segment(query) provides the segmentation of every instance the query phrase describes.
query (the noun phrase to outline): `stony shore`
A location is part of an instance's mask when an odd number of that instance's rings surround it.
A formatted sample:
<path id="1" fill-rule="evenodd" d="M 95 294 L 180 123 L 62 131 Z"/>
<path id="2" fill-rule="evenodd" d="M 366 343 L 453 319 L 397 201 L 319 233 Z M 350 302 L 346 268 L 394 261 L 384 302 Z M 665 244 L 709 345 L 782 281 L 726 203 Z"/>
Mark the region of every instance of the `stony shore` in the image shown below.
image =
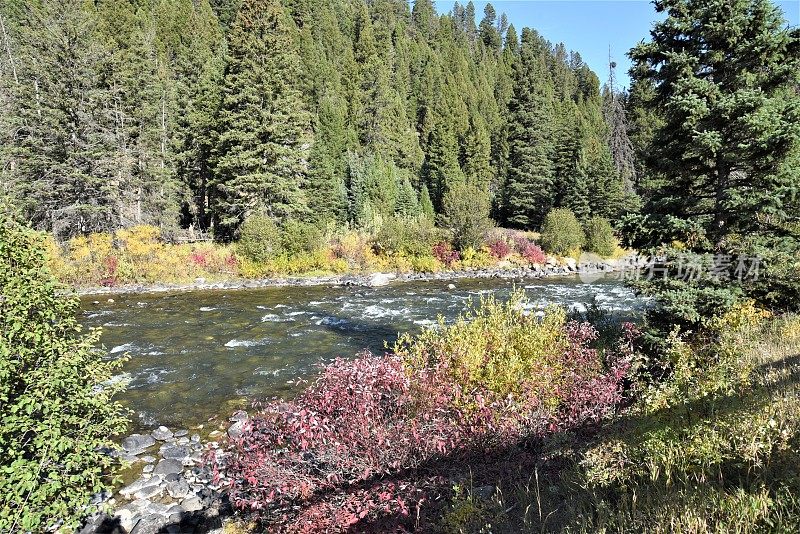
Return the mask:
<path id="1" fill-rule="evenodd" d="M 595 259 L 591 261 L 579 263 L 569 258 L 562 263 L 552 259 L 542 266 L 519 267 L 508 265 L 485 269 L 467 269 L 456 271 L 442 271 L 434 273 L 384 273 L 354 274 L 308 277 L 279 277 L 259 279 L 237 279 L 225 281 L 210 282 L 200 277 L 190 284 L 136 284 L 113 287 L 85 287 L 75 288 L 75 293 L 80 296 L 183 292 L 215 290 L 238 290 L 273 287 L 312 286 L 349 286 L 376 287 L 392 283 L 407 282 L 444 281 L 473 278 L 534 279 L 556 276 L 583 274 L 589 275 L 607 272 L 616 272 L 635 268 L 641 264 L 641 259 L 634 255 L 618 259 Z"/>
<path id="2" fill-rule="evenodd" d="M 92 502 L 105 510 L 90 516 L 78 534 L 133 534 L 222 532 L 222 519 L 232 513 L 222 488 L 228 481 L 223 477 L 216 481 L 208 467 L 210 458 L 223 456 L 226 437 L 237 437 L 248 418 L 247 412 L 238 411 L 229 419 L 230 425 L 226 435 L 218 430 L 212 431 L 205 440 L 197 433 L 190 434 L 188 430 L 174 430 L 160 425 L 149 433 L 132 434 L 122 440 L 118 451 L 111 452 L 130 468 L 136 479 L 112 492 L 96 495 Z"/>

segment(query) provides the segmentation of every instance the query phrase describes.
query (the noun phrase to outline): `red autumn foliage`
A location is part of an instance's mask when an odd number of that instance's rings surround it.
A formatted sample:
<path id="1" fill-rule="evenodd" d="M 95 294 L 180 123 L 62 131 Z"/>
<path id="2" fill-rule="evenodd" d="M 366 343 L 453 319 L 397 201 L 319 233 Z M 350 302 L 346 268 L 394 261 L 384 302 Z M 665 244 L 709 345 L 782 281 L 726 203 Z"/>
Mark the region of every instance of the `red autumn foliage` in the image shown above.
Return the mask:
<path id="1" fill-rule="evenodd" d="M 535 394 L 542 389 L 535 376 L 524 379 L 519 394 L 503 396 L 481 386 L 459 384 L 444 361 L 410 369 L 396 353 L 378 357 L 365 352 L 355 360 L 339 359 L 324 367 L 320 377 L 293 401 L 272 402 L 258 406 L 258 413 L 249 420 L 240 438 L 230 441 L 228 453 L 212 463 L 217 475 L 224 472 L 232 481 L 228 491 L 233 506 L 258 521 L 266 530 L 290 532 L 397 532 L 419 530 L 435 518 L 443 496 L 449 495 L 453 477 L 462 476 L 475 465 L 487 472 L 498 458 L 507 463 L 510 449 L 515 451 L 511 461 L 524 462 L 525 451 L 517 446 L 552 433 L 594 424 L 611 413 L 620 400 L 623 381 L 629 368 L 633 340 L 638 334 L 634 326 L 626 326 L 617 350 L 603 361 L 591 345 L 598 333 L 591 325 L 572 321 L 563 326 L 568 345 L 560 360 L 566 372 L 554 387 L 558 406 L 542 406 Z"/>
<path id="2" fill-rule="evenodd" d="M 119 265 L 119 259 L 115 256 L 108 256 L 104 259 L 103 264 L 105 274 L 99 281 L 100 285 L 106 287 L 114 287 L 117 283 L 117 272 Z"/>
<path id="3" fill-rule="evenodd" d="M 511 252 L 511 248 L 505 240 L 496 240 L 488 245 L 489 251 L 492 257 L 498 260 L 501 260 L 507 257 Z"/>
<path id="4" fill-rule="evenodd" d="M 206 267 L 209 262 L 209 257 L 210 251 L 193 251 L 190 255 L 190 260 L 193 265 L 200 267 Z"/>
<path id="5" fill-rule="evenodd" d="M 547 260 L 547 256 L 540 247 L 526 238 L 521 236 L 515 238 L 515 248 L 518 254 L 519 254 L 529 262 L 533 264 L 545 264 Z"/>
<path id="6" fill-rule="evenodd" d="M 460 255 L 458 251 L 453 250 L 449 242 L 442 241 L 433 246 L 432 251 L 435 258 L 440 262 L 448 267 L 460 259 Z"/>

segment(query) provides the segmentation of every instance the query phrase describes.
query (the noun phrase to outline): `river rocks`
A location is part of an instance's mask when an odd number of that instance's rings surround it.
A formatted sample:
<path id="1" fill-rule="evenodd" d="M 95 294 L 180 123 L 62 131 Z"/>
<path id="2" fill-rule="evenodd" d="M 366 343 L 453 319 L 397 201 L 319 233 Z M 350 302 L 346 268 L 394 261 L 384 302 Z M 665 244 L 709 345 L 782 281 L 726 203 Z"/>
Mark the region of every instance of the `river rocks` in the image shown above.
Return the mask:
<path id="1" fill-rule="evenodd" d="M 143 500 L 150 499 L 154 497 L 159 496 L 163 494 L 164 489 L 161 484 L 161 480 L 157 479 L 155 484 L 144 487 L 138 491 L 134 494 L 134 498 Z"/>
<path id="2" fill-rule="evenodd" d="M 126 497 L 134 495 L 143 490 L 154 487 L 158 487 L 162 479 L 157 476 L 149 478 L 141 477 L 129 485 L 119 490 L 120 494 Z"/>
<path id="3" fill-rule="evenodd" d="M 397 274 L 393 273 L 374 273 L 367 278 L 365 285 L 372 287 L 379 287 L 387 285 L 388 283 L 397 278 Z"/>
<path id="4" fill-rule="evenodd" d="M 170 522 L 168 517 L 158 514 L 151 514 L 140 518 L 131 532 L 131 534 L 157 534 Z"/>
<path id="5" fill-rule="evenodd" d="M 134 434 L 122 440 L 122 450 L 131 455 L 136 455 L 141 453 L 155 444 L 155 440 L 152 436 L 139 434 Z"/>
<path id="6" fill-rule="evenodd" d="M 241 437 L 244 431 L 247 421 L 239 421 L 231 425 L 227 432 L 228 436 L 232 439 L 237 439 Z"/>
<path id="7" fill-rule="evenodd" d="M 167 427 L 163 426 L 159 426 L 158 428 L 152 431 L 151 436 L 156 440 L 160 441 L 164 441 L 168 440 L 173 437 L 173 432 L 168 429 Z"/>
<path id="8" fill-rule="evenodd" d="M 172 498 L 179 499 L 186 497 L 190 490 L 188 483 L 184 479 L 180 479 L 180 480 L 173 482 L 168 483 L 166 487 L 166 491 Z"/>
<path id="9" fill-rule="evenodd" d="M 174 437 L 179 438 L 183 437 L 188 435 L 188 430 L 184 429 L 181 429 L 174 432 Z"/>
<path id="10" fill-rule="evenodd" d="M 171 459 L 182 460 L 190 456 L 192 452 L 188 447 L 168 444 L 163 446 L 162 446 L 159 452 L 163 458 L 167 459 Z"/>
<path id="11" fill-rule="evenodd" d="M 182 462 L 175 459 L 169 458 L 165 458 L 158 463 L 153 471 L 153 475 L 164 475 L 164 476 L 181 473 L 183 471 L 183 467 Z"/>
<path id="12" fill-rule="evenodd" d="M 199 497 L 193 496 L 183 500 L 181 503 L 181 507 L 187 512 L 193 512 L 198 511 L 203 509 L 203 505 Z"/>

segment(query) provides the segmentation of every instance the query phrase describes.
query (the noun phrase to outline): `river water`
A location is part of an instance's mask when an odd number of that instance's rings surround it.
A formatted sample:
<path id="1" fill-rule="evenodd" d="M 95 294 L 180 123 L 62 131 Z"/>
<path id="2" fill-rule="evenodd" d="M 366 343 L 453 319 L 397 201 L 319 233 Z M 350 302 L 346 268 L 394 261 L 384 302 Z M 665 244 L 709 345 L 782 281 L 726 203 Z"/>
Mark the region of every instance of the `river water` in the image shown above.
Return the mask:
<path id="1" fill-rule="evenodd" d="M 505 299 L 515 287 L 524 288 L 533 308 L 542 308 L 551 302 L 582 310 L 595 297 L 603 308 L 625 315 L 636 314 L 641 304 L 621 282 L 612 278 L 583 283 L 577 276 L 523 281 L 487 279 L 398 283 L 378 288 L 313 286 L 309 287 L 283 287 L 229 291 L 198 291 L 169 294 L 139 294 L 115 295 L 113 304 L 100 297 L 83 297 L 81 315 L 84 325 L 104 328 L 101 340 L 110 357 L 130 356 L 119 378 L 130 382 L 122 401 L 134 411 L 133 426 L 143 429 L 161 423 L 173 427 L 201 424 L 213 416 L 230 412 L 254 399 L 290 395 L 298 389 L 298 378 L 311 379 L 319 364 L 339 356 L 350 357 L 364 349 L 379 352 L 401 332 L 415 332 L 436 322 L 438 315 L 453 321 L 470 301 L 490 293 Z"/>

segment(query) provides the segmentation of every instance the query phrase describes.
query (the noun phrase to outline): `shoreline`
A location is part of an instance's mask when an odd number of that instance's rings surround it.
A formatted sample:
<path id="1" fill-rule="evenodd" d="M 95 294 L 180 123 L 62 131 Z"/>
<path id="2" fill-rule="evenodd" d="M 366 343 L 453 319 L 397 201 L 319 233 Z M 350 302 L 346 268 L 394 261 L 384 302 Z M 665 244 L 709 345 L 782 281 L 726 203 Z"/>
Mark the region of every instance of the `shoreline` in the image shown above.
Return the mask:
<path id="1" fill-rule="evenodd" d="M 634 253 L 619 259 L 599 259 L 583 264 L 579 264 L 573 260 L 562 264 L 553 262 L 540 266 L 518 267 L 498 267 L 429 273 L 416 273 L 379 272 L 373 273 L 312 276 L 290 276 L 255 279 L 237 279 L 213 282 L 200 278 L 191 283 L 185 284 L 156 283 L 150 284 L 128 284 L 114 287 L 94 286 L 75 287 L 71 289 L 72 294 L 81 297 L 138 294 L 178 293 L 201 291 L 232 291 L 278 287 L 324 286 L 337 287 L 381 287 L 392 283 L 449 281 L 463 279 L 483 279 L 492 278 L 515 279 L 536 279 L 575 275 L 594 275 L 625 271 L 637 268 L 640 263 Z"/>

